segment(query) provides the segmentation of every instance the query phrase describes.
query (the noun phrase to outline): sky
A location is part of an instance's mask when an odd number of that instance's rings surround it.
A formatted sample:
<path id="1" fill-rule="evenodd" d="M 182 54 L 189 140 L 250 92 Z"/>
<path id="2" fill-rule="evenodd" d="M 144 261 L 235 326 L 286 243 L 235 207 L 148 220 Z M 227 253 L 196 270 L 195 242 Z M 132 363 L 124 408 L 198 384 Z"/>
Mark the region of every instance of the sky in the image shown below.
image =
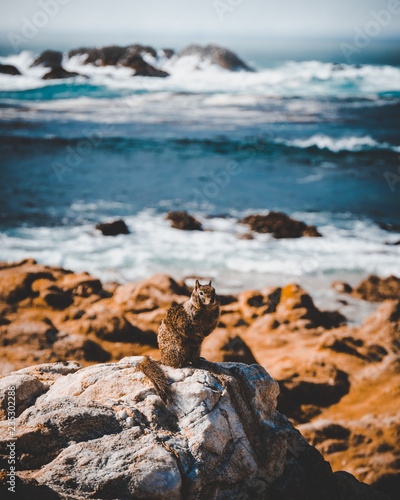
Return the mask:
<path id="1" fill-rule="evenodd" d="M 321 40 L 329 38 L 352 41 L 359 30 L 364 31 L 375 22 L 376 33 L 370 37 L 373 41 L 400 37 L 400 0 L 394 0 L 139 0 L 0 0 L 0 44 L 24 48 L 43 45 L 70 48 L 80 45 L 123 44 L 138 42 L 152 44 L 156 46 L 169 45 L 178 48 L 190 42 L 205 43 L 222 43 L 233 40 L 244 44 L 249 40 L 273 39 L 283 43 L 288 40 Z"/>

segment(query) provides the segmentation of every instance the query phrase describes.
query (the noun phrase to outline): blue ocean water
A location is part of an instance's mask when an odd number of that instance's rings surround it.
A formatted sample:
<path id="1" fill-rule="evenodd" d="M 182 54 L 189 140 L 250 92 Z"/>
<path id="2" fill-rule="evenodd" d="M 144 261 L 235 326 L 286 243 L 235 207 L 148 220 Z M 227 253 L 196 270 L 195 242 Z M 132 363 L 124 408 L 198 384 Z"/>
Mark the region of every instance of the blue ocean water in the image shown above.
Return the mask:
<path id="1" fill-rule="evenodd" d="M 371 273 L 400 275 L 400 246 L 385 244 L 400 241 L 400 233 L 383 231 L 379 223 L 399 224 L 400 208 L 400 130 L 400 67 L 387 65 L 354 65 L 315 61 L 268 61 L 257 55 L 254 73 L 231 72 L 209 65 L 199 67 L 191 60 L 169 64 L 170 78 L 133 77 L 129 68 L 83 66 L 79 59 L 64 61 L 65 68 L 86 75 L 65 81 L 43 81 L 44 68 L 29 68 L 35 54 L 25 52 L 0 59 L 1 63 L 15 64 L 24 76 L 0 76 L 0 154 L 1 158 L 0 261 L 35 256 L 39 261 L 91 272 L 106 279 L 129 280 L 162 271 L 181 277 L 196 273 L 211 276 L 227 289 L 266 285 L 273 280 L 307 276 L 333 278 L 345 275 L 357 279 Z M 319 226 L 323 239 L 274 240 L 268 235 L 256 235 L 255 240 L 241 240 L 237 237 L 248 229 L 237 222 L 244 214 L 278 210 Z M 171 229 L 164 219 L 165 211 L 186 209 L 201 219 L 209 231 L 188 234 Z M 132 231 L 130 235 L 105 239 L 92 228 L 96 222 L 123 216 Z"/>

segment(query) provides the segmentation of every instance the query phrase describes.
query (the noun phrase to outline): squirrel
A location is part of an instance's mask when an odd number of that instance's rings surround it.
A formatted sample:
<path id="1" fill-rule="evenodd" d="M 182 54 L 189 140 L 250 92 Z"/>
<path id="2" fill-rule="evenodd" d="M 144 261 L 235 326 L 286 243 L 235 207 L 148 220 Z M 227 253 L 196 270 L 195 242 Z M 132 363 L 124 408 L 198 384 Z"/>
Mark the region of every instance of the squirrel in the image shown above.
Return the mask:
<path id="1" fill-rule="evenodd" d="M 159 363 L 146 355 L 138 367 L 151 381 L 162 400 L 168 403 L 172 398 L 170 386 L 160 364 L 178 368 L 182 367 L 189 363 L 193 364 L 200 359 L 200 351 L 202 342 L 218 325 L 220 314 L 219 302 L 210 281 L 208 285 L 201 285 L 197 279 L 189 300 L 182 304 L 170 306 L 158 330 L 158 342 L 161 354 L 161 359 Z"/>

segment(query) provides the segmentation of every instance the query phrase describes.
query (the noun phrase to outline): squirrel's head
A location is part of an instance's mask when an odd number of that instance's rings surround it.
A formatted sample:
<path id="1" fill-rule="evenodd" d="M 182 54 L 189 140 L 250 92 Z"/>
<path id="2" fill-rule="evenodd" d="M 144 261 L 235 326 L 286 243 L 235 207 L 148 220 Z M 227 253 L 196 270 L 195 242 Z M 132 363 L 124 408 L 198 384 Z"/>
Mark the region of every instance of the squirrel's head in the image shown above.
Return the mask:
<path id="1" fill-rule="evenodd" d="M 201 285 L 197 279 L 191 296 L 192 300 L 197 306 L 202 307 L 209 307 L 213 306 L 217 304 L 215 290 L 211 285 L 211 280 L 208 285 Z"/>

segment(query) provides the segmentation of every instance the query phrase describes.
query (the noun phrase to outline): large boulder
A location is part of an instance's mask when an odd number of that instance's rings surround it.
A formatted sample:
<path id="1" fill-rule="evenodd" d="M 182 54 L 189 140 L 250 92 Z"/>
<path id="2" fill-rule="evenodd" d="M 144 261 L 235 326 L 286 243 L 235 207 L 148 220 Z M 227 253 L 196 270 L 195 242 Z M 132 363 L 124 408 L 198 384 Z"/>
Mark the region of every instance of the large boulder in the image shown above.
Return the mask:
<path id="1" fill-rule="evenodd" d="M 225 48 L 212 44 L 205 46 L 203 46 L 192 44 L 181 51 L 178 56 L 180 57 L 191 56 L 196 56 L 201 61 L 206 61 L 212 64 L 215 64 L 225 69 L 232 71 L 242 70 L 249 71 L 253 70 L 245 63 L 233 52 Z"/>
<path id="2" fill-rule="evenodd" d="M 61 79 L 73 78 L 71 77 L 81 76 L 83 76 L 75 72 L 70 72 L 66 70 L 61 66 L 58 66 L 53 68 L 41 78 L 44 80 Z"/>
<path id="3" fill-rule="evenodd" d="M 5 74 L 14 76 L 21 75 L 21 73 L 16 67 L 12 65 L 8 65 L 0 64 L 0 74 Z"/>
<path id="4" fill-rule="evenodd" d="M 157 55 L 156 50 L 149 46 L 144 46 L 137 44 L 123 47 L 117 46 L 109 46 L 97 48 L 83 48 L 70 51 L 68 55 L 69 58 L 76 56 L 84 56 L 83 64 L 93 64 L 97 66 L 122 66 L 131 68 L 135 71 L 134 76 L 166 77 L 170 75 L 166 72 L 159 69 L 147 62 L 144 57 L 149 56 L 155 59 Z"/>
<path id="5" fill-rule="evenodd" d="M 46 50 L 39 55 L 34 61 L 30 67 L 41 66 L 51 68 L 57 68 L 61 67 L 62 63 L 62 59 L 63 57 L 61 51 Z"/>
<path id="6" fill-rule="evenodd" d="M 266 215 L 259 215 L 259 214 L 247 216 L 238 222 L 249 225 L 252 230 L 259 233 L 271 233 L 273 237 L 278 239 L 285 238 L 298 238 L 303 236 L 314 237 L 319 237 L 323 236 L 319 232 L 316 227 L 312 225 L 308 225 L 301 221 L 296 220 L 283 213 L 277 212 L 271 212 Z"/>
<path id="7" fill-rule="evenodd" d="M 121 219 L 106 223 L 98 223 L 95 227 L 96 229 L 101 231 L 103 235 L 108 236 L 115 236 L 121 234 L 129 234 L 129 230 L 125 222 Z"/>
<path id="8" fill-rule="evenodd" d="M 173 228 L 184 230 L 197 230 L 202 231 L 202 225 L 196 218 L 189 214 L 185 211 L 169 211 L 165 219 L 170 221 Z"/>
<path id="9" fill-rule="evenodd" d="M 88 498 L 215 499 L 238 498 L 248 499 L 295 500 L 324 499 L 328 500 L 383 499 L 387 497 L 356 481 L 351 475 L 334 473 L 316 449 L 310 446 L 286 418 L 276 411 L 278 385 L 261 366 L 230 363 L 215 364 L 203 362 L 201 368 L 188 367 L 180 369 L 163 367 L 173 392 L 173 403 L 166 407 L 147 378 L 136 368 L 142 358 L 124 358 L 119 363 L 99 365 L 78 369 L 71 374 L 54 366 L 57 377 L 40 388 L 41 395 L 25 402 L 28 406 L 16 420 L 14 439 L 18 470 L 16 476 L 17 487 L 26 488 L 35 497 L 51 498 L 51 492 L 56 497 L 82 500 Z M 0 494 L 7 493 L 5 482 L 10 439 L 9 422 L 3 420 L 0 424 Z M 19 372 L 6 376 L 2 387 L 9 387 Z M 32 378 L 20 379 L 19 390 L 26 384 L 32 385 Z M 39 378 L 40 371 L 30 373 Z"/>

